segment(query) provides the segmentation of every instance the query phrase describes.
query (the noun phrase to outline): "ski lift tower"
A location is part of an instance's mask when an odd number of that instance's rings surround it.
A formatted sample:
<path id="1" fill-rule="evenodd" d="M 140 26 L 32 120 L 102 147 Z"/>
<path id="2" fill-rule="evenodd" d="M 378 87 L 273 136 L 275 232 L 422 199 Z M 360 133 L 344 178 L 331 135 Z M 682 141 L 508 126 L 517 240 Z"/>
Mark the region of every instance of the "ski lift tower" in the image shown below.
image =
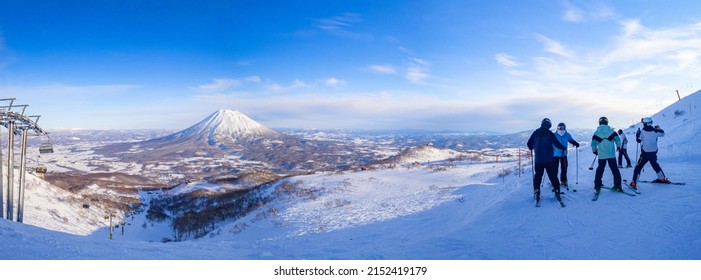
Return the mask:
<path id="1" fill-rule="evenodd" d="M 29 105 L 14 105 L 15 98 L 3 98 L 0 102 L 6 102 L 7 106 L 0 106 L 0 124 L 8 129 L 7 169 L 6 204 L 6 214 L 3 212 L 3 217 L 10 220 L 14 220 L 14 205 L 15 201 L 14 194 L 14 136 L 21 136 L 20 165 L 20 169 L 17 204 L 17 222 L 23 222 L 24 196 L 26 173 L 26 160 L 27 138 L 30 131 L 40 135 L 47 135 L 49 134 L 37 125 L 40 116 L 28 116 L 24 114 Z M 0 212 L 2 212 L 3 194 L 5 188 L 3 179 L 2 164 L 0 164 Z M 2 154 L 0 148 L 0 163 L 2 160 Z M 2 139 L 0 134 L 0 140 Z"/>

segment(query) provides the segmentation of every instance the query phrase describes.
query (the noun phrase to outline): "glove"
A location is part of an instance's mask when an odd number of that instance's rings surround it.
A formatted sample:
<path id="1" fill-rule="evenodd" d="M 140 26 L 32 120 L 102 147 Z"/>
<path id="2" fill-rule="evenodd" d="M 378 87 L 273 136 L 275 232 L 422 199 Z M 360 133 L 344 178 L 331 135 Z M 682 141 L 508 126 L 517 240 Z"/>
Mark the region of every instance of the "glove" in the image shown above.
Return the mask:
<path id="1" fill-rule="evenodd" d="M 577 148 L 579 148 L 580 144 L 579 146 L 579 143 L 575 143 L 574 146 Z"/>
<path id="2" fill-rule="evenodd" d="M 616 148 L 619 153 L 621 150 L 621 149 L 622 148 L 618 147 Z"/>
<path id="3" fill-rule="evenodd" d="M 594 154 L 598 156 L 598 151 L 596 150 L 592 152 L 594 153 Z"/>

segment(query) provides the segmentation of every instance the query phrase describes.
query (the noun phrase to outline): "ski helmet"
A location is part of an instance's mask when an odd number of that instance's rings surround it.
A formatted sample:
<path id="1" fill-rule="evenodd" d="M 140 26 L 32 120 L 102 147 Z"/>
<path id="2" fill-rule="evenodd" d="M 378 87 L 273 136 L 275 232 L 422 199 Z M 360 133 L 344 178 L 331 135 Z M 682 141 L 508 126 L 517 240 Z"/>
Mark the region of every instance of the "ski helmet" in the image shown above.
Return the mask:
<path id="1" fill-rule="evenodd" d="M 603 116 L 601 117 L 600 117 L 598 122 L 600 126 L 601 125 L 608 125 L 608 121 L 607 117 Z"/>
<path id="2" fill-rule="evenodd" d="M 648 125 L 652 125 L 653 124 L 653 120 L 649 117 L 646 117 L 641 120 L 644 124 Z"/>
<path id="3" fill-rule="evenodd" d="M 549 118 L 544 118 L 541 123 L 541 127 L 545 127 L 549 129 L 550 128 L 552 127 L 552 124 Z"/>
<path id="4" fill-rule="evenodd" d="M 566 129 L 566 125 L 565 124 L 561 122 L 561 123 L 558 124 L 557 128 L 560 130 L 564 130 Z"/>

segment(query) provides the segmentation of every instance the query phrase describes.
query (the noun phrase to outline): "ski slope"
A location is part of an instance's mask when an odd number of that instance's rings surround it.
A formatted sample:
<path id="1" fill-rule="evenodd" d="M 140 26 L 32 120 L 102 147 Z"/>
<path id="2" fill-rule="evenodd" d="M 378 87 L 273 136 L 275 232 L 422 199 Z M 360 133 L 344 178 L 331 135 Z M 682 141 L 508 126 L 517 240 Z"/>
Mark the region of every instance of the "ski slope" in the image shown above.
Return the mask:
<path id="1" fill-rule="evenodd" d="M 530 162 L 522 162 L 522 173 L 518 173 L 517 162 L 480 162 L 458 161 L 448 165 L 445 161 L 428 161 L 418 166 L 378 167 L 372 170 L 310 175 L 289 178 L 270 187 L 271 195 L 278 197 L 275 201 L 242 219 L 221 226 L 208 237 L 181 242 L 163 243 L 143 238 L 148 230 L 142 228 L 138 216 L 122 237 L 118 232 L 113 240 L 107 240 L 106 229 L 102 228 L 84 237 L 0 219 L 0 259 L 93 260 L 97 259 L 122 260 L 146 259 L 161 260 L 633 260 L 692 260 L 695 267 L 701 258 L 701 177 L 698 171 L 701 160 L 696 144 L 699 132 L 701 94 L 696 92 L 651 117 L 668 133 L 660 142 L 659 162 L 670 180 L 688 183 L 683 186 L 640 183 L 641 194 L 633 198 L 603 189 L 598 201 L 592 202 L 594 172 L 587 169 L 594 158 L 588 145 L 569 152 L 569 180 L 572 191 L 565 191 L 563 199 L 567 206 L 561 209 L 545 184 L 540 208 L 534 208 Z M 303 191 L 279 193 L 285 181 Z M 655 179 L 648 165 L 641 176 L 641 180 Z M 633 169 L 621 169 L 623 179 L 631 180 Z M 612 176 L 607 169 L 603 179 L 605 185 L 611 186 Z M 632 140 L 637 127 L 623 128 Z M 636 155 L 632 141 L 629 151 L 630 156 Z M 167 227 L 160 227 L 161 235 L 168 235 Z M 688 274 L 671 274 L 675 280 Z M 609 120 L 615 128 L 616 120 Z"/>

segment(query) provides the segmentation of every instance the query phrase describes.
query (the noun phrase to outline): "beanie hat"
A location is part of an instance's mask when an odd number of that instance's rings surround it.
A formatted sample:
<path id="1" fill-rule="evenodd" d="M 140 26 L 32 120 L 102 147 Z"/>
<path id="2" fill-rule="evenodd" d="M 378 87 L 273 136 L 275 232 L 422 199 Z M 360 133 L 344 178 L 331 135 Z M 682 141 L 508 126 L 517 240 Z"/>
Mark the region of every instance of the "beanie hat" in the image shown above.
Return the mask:
<path id="1" fill-rule="evenodd" d="M 564 130 L 566 129 L 566 125 L 565 124 L 561 122 L 562 123 L 559 123 L 557 127 L 558 129 L 562 129 Z"/>
<path id="2" fill-rule="evenodd" d="M 541 127 L 545 127 L 549 129 L 550 128 L 552 127 L 552 123 L 551 123 L 550 119 L 546 118 L 544 118 L 541 123 Z"/>
<path id="3" fill-rule="evenodd" d="M 607 117 L 603 116 L 604 117 L 600 117 L 598 122 L 600 126 L 601 125 L 608 125 L 608 121 Z"/>

